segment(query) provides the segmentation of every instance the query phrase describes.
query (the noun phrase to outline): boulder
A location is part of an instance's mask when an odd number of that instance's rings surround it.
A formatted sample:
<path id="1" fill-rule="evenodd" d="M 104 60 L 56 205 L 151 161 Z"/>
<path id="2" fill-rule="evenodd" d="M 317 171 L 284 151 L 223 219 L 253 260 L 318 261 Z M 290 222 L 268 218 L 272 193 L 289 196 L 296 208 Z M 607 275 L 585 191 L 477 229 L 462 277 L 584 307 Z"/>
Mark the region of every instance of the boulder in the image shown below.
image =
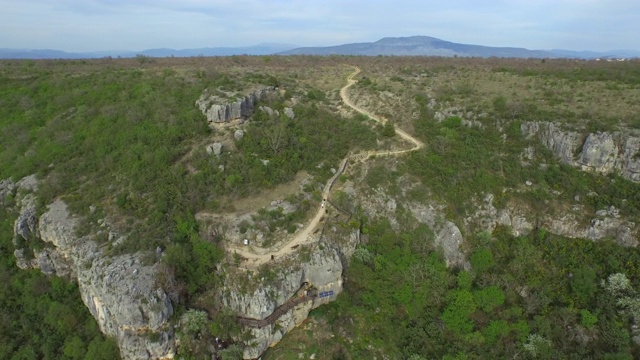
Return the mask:
<path id="1" fill-rule="evenodd" d="M 212 143 L 206 147 L 206 150 L 207 154 L 211 155 L 212 154 L 218 156 L 221 154 L 223 145 L 220 143 Z"/>
<path id="2" fill-rule="evenodd" d="M 260 106 L 259 109 L 265 113 L 270 117 L 279 116 L 279 112 L 277 110 L 273 110 L 273 109 L 267 106 Z"/>
<path id="3" fill-rule="evenodd" d="M 598 133 L 596 134 L 590 133 L 585 141 L 577 161 L 582 167 L 591 170 L 602 173 L 609 173 L 614 169 L 616 162 L 618 149 L 611 134 L 607 133 Z"/>
<path id="4" fill-rule="evenodd" d="M 244 131 L 240 129 L 239 129 L 234 132 L 234 137 L 236 141 L 241 140 L 244 136 Z"/>
<path id="5" fill-rule="evenodd" d="M 284 113 L 288 118 L 293 119 L 295 118 L 295 114 L 292 108 L 286 107 L 284 109 Z"/>

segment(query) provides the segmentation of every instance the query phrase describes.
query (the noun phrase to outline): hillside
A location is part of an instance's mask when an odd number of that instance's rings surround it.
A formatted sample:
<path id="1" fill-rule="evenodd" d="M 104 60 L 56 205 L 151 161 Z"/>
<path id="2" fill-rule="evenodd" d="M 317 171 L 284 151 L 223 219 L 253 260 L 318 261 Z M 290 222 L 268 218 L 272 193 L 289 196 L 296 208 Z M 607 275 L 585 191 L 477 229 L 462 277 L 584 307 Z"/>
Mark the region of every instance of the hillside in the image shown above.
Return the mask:
<path id="1" fill-rule="evenodd" d="M 96 353 L 113 354 L 116 343 L 124 359 L 180 357 L 246 359 L 475 358 L 637 358 L 640 354 L 640 252 L 637 247 L 640 228 L 640 64 L 636 61 L 614 62 L 550 59 L 334 56 L 236 56 L 217 58 L 154 58 L 39 61 L 0 60 L 0 181 L 2 277 L 16 289 L 0 297 L 3 321 L 23 327 L 3 327 L 1 356 L 96 358 Z M 456 47 L 435 38 L 380 39 L 378 49 L 434 47 L 450 51 L 485 51 L 480 47 Z M 59 306 L 80 298 L 96 322 Z M 48 302 L 15 310 L 31 293 Z M 33 319 L 44 318 L 47 331 L 35 335 Z"/>
<path id="2" fill-rule="evenodd" d="M 409 37 L 387 37 L 374 42 L 345 44 L 325 47 L 302 47 L 281 52 L 280 55 L 342 55 L 365 56 L 414 56 L 477 57 L 486 58 L 490 57 L 511 58 L 578 58 L 589 59 L 612 57 L 626 58 L 640 56 L 638 52 L 631 51 L 591 52 L 587 51 L 581 52 L 557 49 L 553 50 L 535 50 L 513 47 L 496 47 L 457 43 L 426 36 L 413 36 Z"/>
<path id="3" fill-rule="evenodd" d="M 414 37 L 384 38 L 372 43 L 360 43 L 348 44 L 326 47 L 306 47 L 289 50 L 279 53 L 285 55 L 354 55 L 369 56 L 384 55 L 407 56 L 443 56 L 492 57 L 535 58 L 555 57 L 552 52 L 520 48 L 502 47 L 494 47 L 454 43 L 427 36 L 412 36 Z"/>

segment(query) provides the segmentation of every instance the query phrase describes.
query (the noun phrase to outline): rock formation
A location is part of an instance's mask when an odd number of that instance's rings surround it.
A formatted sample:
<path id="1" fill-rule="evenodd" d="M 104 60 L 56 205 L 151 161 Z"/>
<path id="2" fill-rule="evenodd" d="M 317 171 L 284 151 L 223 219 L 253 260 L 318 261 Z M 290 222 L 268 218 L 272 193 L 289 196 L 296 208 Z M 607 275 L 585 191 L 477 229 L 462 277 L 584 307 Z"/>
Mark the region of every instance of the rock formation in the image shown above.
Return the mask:
<path id="1" fill-rule="evenodd" d="M 573 131 L 566 130 L 556 124 L 549 122 L 526 122 L 521 125 L 521 133 L 529 138 L 537 138 L 562 161 L 587 171 L 593 171 L 603 174 L 616 173 L 632 181 L 640 182 L 640 137 L 620 132 L 611 133 L 607 132 L 590 133 L 586 135 Z"/>
<path id="2" fill-rule="evenodd" d="M 74 230 L 79 221 L 68 212 L 66 204 L 60 199 L 47 206 L 46 212 L 37 218 L 35 196 L 30 193 L 17 201 L 20 213 L 14 225 L 17 265 L 22 268 L 37 268 L 47 274 L 61 276 L 77 280 L 83 301 L 97 321 L 102 332 L 117 339 L 121 354 L 124 359 L 148 359 L 171 358 L 175 355 L 174 331 L 168 321 L 174 310 L 167 294 L 155 285 L 156 265 L 146 265 L 142 263 L 140 254 L 128 254 L 112 257 L 107 256 L 102 248 L 90 237 L 78 238 Z M 32 250 L 29 245 L 34 242 L 40 242 L 44 246 L 39 246 L 40 250 Z"/>
<path id="3" fill-rule="evenodd" d="M 235 100 L 229 101 L 217 96 L 210 95 L 208 91 L 204 92 L 195 103 L 206 117 L 208 122 L 213 123 L 225 123 L 237 119 L 245 119 L 252 115 L 254 111 L 256 103 L 268 93 L 275 91 L 275 87 L 265 87 L 252 91 L 247 95 L 235 98 Z"/>
<path id="4" fill-rule="evenodd" d="M 576 204 L 570 211 L 564 210 L 558 214 L 551 211 L 536 215 L 530 208 L 519 208 L 515 206 L 508 206 L 498 210 L 494 205 L 494 194 L 488 194 L 478 206 L 478 210 L 472 215 L 465 219 L 465 225 L 469 229 L 492 231 L 499 225 L 508 226 L 516 236 L 527 234 L 537 226 L 542 227 L 555 234 L 570 238 L 582 238 L 596 241 L 606 238 L 615 239 L 618 244 L 622 246 L 633 247 L 638 246 L 638 236 L 640 232 L 640 227 L 634 222 L 620 217 L 618 209 L 612 206 L 599 210 L 594 214 L 584 214 L 582 205 Z"/>
<path id="5" fill-rule="evenodd" d="M 342 290 L 342 282 L 343 264 L 341 259 L 350 257 L 358 240 L 358 236 L 355 232 L 348 241 L 353 244 L 342 249 L 314 244 L 309 249 L 310 257 L 294 266 L 285 262 L 281 264 L 275 263 L 269 267 L 281 269 L 276 279 L 269 281 L 264 279 L 258 280 L 259 286 L 249 292 L 241 287 L 235 276 L 227 276 L 219 296 L 224 306 L 230 309 L 240 317 L 255 319 L 265 319 L 290 298 L 294 296 L 304 282 L 308 282 L 317 288 L 318 292 L 325 292 L 334 291 L 331 296 L 317 298 L 311 301 L 304 302 L 296 306 L 277 319 L 273 324 L 258 328 L 250 328 L 251 334 L 254 338 L 244 347 L 244 359 L 252 359 L 257 358 L 269 347 L 280 341 L 284 335 L 307 318 L 309 311 L 334 299 Z M 236 276 L 246 276 L 244 272 Z"/>

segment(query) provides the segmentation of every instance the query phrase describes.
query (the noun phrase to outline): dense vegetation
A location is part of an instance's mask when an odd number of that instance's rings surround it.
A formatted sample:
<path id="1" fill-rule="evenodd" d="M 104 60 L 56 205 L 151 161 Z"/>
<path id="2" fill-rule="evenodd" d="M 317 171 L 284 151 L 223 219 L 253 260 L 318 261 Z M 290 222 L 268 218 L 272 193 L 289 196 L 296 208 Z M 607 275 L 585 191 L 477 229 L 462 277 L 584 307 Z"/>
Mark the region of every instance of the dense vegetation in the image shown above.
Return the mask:
<path id="1" fill-rule="evenodd" d="M 3 285 L 0 289 L 0 359 L 84 359 L 91 360 L 98 359 L 111 360 L 120 358 L 118 348 L 114 340 L 106 338 L 101 334 L 95 321 L 81 300 L 77 285 L 57 277 L 48 277 L 37 271 L 19 271 L 15 265 L 15 260 L 12 255 L 14 248 L 11 239 L 13 224 L 5 210 L 0 208 L 0 255 L 0 280 Z"/>
<path id="2" fill-rule="evenodd" d="M 638 346 L 632 341 L 634 324 L 640 317 L 638 302 L 640 251 L 622 247 L 611 240 L 594 241 L 559 237 L 539 227 L 526 236 L 513 237 L 509 228 L 499 227 L 492 233 L 465 233 L 465 250 L 470 269 L 447 268 L 428 226 L 414 224 L 400 206 L 396 215 L 401 224 L 395 229 L 385 218 L 373 219 L 364 229 L 370 241 L 356 250 L 345 276 L 345 291 L 335 303 L 316 309 L 305 329 L 292 332 L 274 351 L 267 352 L 266 359 L 293 359 L 314 354 L 319 358 L 346 359 L 374 358 L 427 359 L 543 358 L 552 359 L 630 359 L 640 357 Z M 395 197 L 424 202 L 437 201 L 445 206 L 446 218 L 461 226 L 487 194 L 493 194 L 498 209 L 513 203 L 525 208 L 532 220 L 566 212 L 567 204 L 577 204 L 580 214 L 590 214 L 613 205 L 632 221 L 640 216 L 640 185 L 617 176 L 587 173 L 557 161 L 551 152 L 537 141 L 524 139 L 519 128 L 522 121 L 553 120 L 586 131 L 609 130 L 637 126 L 637 114 L 621 105 L 614 116 L 597 103 L 592 106 L 593 113 L 585 118 L 579 101 L 567 95 L 571 90 L 585 98 L 601 89 L 609 89 L 603 96 L 608 99 L 611 94 L 637 91 L 637 63 L 621 64 L 570 63 L 561 61 L 533 62 L 453 59 L 450 66 L 428 66 L 416 60 L 401 59 L 397 68 L 369 66 L 367 76 L 357 88 L 376 113 L 394 110 L 400 125 L 410 129 L 427 145 L 393 167 L 382 159 L 366 170 L 364 194 L 375 194 L 378 187 Z M 459 114 L 437 121 L 435 112 L 449 107 Z M 530 146 L 537 155 L 530 162 L 523 161 L 522 152 Z M 462 120 L 468 111 L 480 116 L 470 125 Z M 542 86 L 540 102 L 527 97 L 537 92 L 536 85 Z M 483 66 L 510 77 L 498 77 L 484 71 Z M 404 95 L 394 103 L 384 92 Z M 400 186 L 418 183 L 404 195 Z M 503 81 L 502 89 L 489 86 Z"/>
<path id="3" fill-rule="evenodd" d="M 73 213 L 84 218 L 78 235 L 95 234 L 101 218 L 106 218 L 114 231 L 126 235 L 126 241 L 118 246 L 107 244 L 108 254 L 154 250 L 158 246 L 165 251 L 163 272 L 158 279 L 167 290 L 178 294 L 182 306 L 192 306 L 195 299 L 217 284 L 214 274 L 224 255 L 217 236 L 203 237 L 194 216 L 199 211 L 232 211 L 234 200 L 291 180 L 302 169 L 322 182 L 331 176 L 330 169 L 351 150 L 374 146 L 378 136 L 362 118 L 343 118 L 332 111 L 325 91 L 327 79 L 334 75 L 321 73 L 298 80 L 296 73 L 305 67 L 300 63 L 287 71 L 265 65 L 259 58 L 234 57 L 217 61 L 166 60 L 162 65 L 151 59 L 134 62 L 130 60 L 58 61 L 0 61 L 0 179 L 11 178 L 15 181 L 29 174 L 36 174 L 40 182 L 37 194 L 41 213 L 53 199 L 61 197 L 69 204 Z M 114 343 L 93 338 L 97 330 L 86 312 L 75 312 L 80 305 L 77 288 L 60 279 L 49 279 L 35 272 L 17 272 L 12 261 L 11 226 L 2 229 L 5 269 L 3 276 L 11 286 L 2 300 L 3 308 L 13 312 L 5 318 L 7 340 L 1 357 L 26 356 L 35 350 L 35 357 L 54 358 L 91 356 L 100 349 L 109 357 Z M 285 90 L 260 102 L 280 112 L 281 116 L 272 116 L 260 111 L 244 127 L 245 135 L 218 157 L 206 153 L 205 146 L 214 141 L 233 139 L 233 132 L 208 127 L 205 118 L 194 104 L 206 87 L 220 94 L 241 93 L 260 86 L 280 86 Z M 37 328 L 34 321 L 49 308 L 64 319 L 49 318 L 51 322 L 64 321 L 64 329 Z M 294 107 L 295 120 L 283 115 L 284 106 Z M 15 218 L 15 213 L 2 214 L 7 225 Z M 334 66 L 328 70 L 336 71 L 342 83 L 344 70 Z M 23 309 L 15 311 L 22 298 L 29 298 Z M 27 247 L 43 245 L 32 241 L 19 243 Z M 18 320 L 25 327 L 9 331 Z M 106 242 L 108 236 L 104 233 L 95 240 Z M 74 338 L 69 333 L 71 325 L 77 333 Z M 36 331 L 52 332 L 49 338 Z M 150 254 L 144 261 L 156 261 Z M 298 222 L 307 214 L 298 214 Z"/>
<path id="4" fill-rule="evenodd" d="M 358 359 L 385 356 L 407 359 L 464 359 L 509 358 L 574 359 L 595 358 L 630 359 L 639 357 L 638 348 L 631 341 L 630 320 L 640 316 L 637 300 L 620 300 L 626 296 L 636 296 L 639 288 L 640 250 L 622 248 L 613 243 L 566 239 L 552 235 L 541 229 L 528 236 L 514 237 L 508 234 L 508 229 L 498 228 L 493 234 L 481 233 L 471 239 L 473 249 L 468 256 L 473 270 L 448 270 L 442 258 L 435 249 L 429 228 L 422 226 L 400 232 L 394 231 L 386 220 L 381 219 L 369 225 L 370 242 L 356 251 L 346 275 L 345 292 L 336 302 L 314 311 L 312 318 L 327 324 L 325 329 L 308 332 L 296 343 L 285 342 L 279 349 L 278 355 L 293 359 L 301 352 L 329 359 Z M 322 340 L 323 330 L 336 335 Z M 266 359 L 279 358 L 268 353 Z"/>
<path id="5" fill-rule="evenodd" d="M 424 98 L 418 97 L 421 113 L 415 124 L 416 134 L 425 140 L 426 148 L 411 155 L 402 171 L 415 175 L 423 182 L 429 184 L 429 196 L 437 196 L 448 205 L 452 218 L 468 215 L 474 210 L 469 200 L 484 194 L 497 194 L 499 202 L 503 204 L 512 199 L 524 200 L 531 205 L 531 209 L 539 213 L 550 211 L 545 207 L 551 202 L 561 203 L 572 201 L 576 195 L 581 196 L 588 211 L 592 212 L 612 205 L 620 209 L 627 215 L 635 218 L 640 217 L 640 185 L 616 175 L 606 176 L 583 172 L 566 164 L 557 163 L 548 149 L 544 148 L 538 141 L 526 140 L 520 132 L 520 121 L 514 121 L 502 132 L 487 122 L 484 128 L 461 125 L 460 117 L 452 117 L 440 122 L 434 121 L 432 113 L 424 104 Z M 537 159 L 526 166 L 522 166 L 522 150 L 528 146 L 533 147 L 538 155 Z M 535 184 L 533 189 L 523 194 L 515 191 L 504 192 L 503 189 L 519 189 L 527 180 Z"/>
<path id="6" fill-rule="evenodd" d="M 321 183 L 331 176 L 330 170 L 349 152 L 392 144 L 394 123 L 424 141 L 426 146 L 389 166 L 388 159 L 371 159 L 353 172 L 366 172 L 361 187 L 379 188 L 401 200 L 400 180 L 417 184 L 404 195 L 412 201 L 444 203 L 446 219 L 462 224 L 487 194 L 493 194 L 496 207 L 517 202 L 535 218 L 577 202 L 583 214 L 613 206 L 632 221 L 640 216 L 640 186 L 620 177 L 589 174 L 556 162 L 549 150 L 521 136 L 521 121 L 552 120 L 589 131 L 640 128 L 637 106 L 639 64 L 495 59 L 291 57 L 275 58 L 232 57 L 221 59 L 156 59 L 75 61 L 0 61 L 0 180 L 36 174 L 42 183 L 37 194 L 42 210 L 55 198 L 62 197 L 76 214 L 86 217 L 79 234 L 91 234 L 102 217 L 128 239 L 119 246 L 108 245 L 109 254 L 163 249 L 165 255 L 158 282 L 181 302 L 176 312 L 188 320 L 180 332 L 182 356 L 198 358 L 217 335 L 227 339 L 241 334 L 233 314 L 221 311 L 213 322 L 202 309 L 217 308 L 211 290 L 220 284 L 214 274 L 224 258 L 220 234 L 204 234 L 194 215 L 199 211 L 218 212 L 233 211 L 233 202 L 291 180 L 303 170 Z M 628 359 L 640 357 L 640 352 L 632 340 L 631 323 L 640 320 L 640 251 L 621 248 L 610 241 L 595 242 L 560 238 L 538 227 L 528 236 L 515 237 L 499 226 L 493 233 L 464 233 L 469 270 L 447 268 L 427 226 L 414 224 L 407 213 L 396 230 L 386 219 L 356 219 L 370 241 L 356 250 L 345 277 L 345 291 L 335 302 L 312 313 L 319 329 L 295 333 L 266 358 L 298 358 L 301 351 L 325 359 L 399 358 L 415 360 L 437 358 L 595 358 Z M 0 277 L 7 286 L 0 292 L 0 358 L 115 358 L 117 350 L 112 340 L 102 338 L 79 298 L 77 287 L 57 278 L 47 278 L 37 272 L 16 271 L 11 240 L 13 214 L 0 212 Z M 278 117 L 259 112 L 243 126 L 244 138 L 235 141 L 229 128 L 210 128 L 194 103 L 205 88 L 225 94 L 263 85 L 279 86 L 283 90 L 260 103 L 280 112 Z M 342 116 L 337 92 L 351 68 L 338 63 L 357 63 L 367 74 L 354 88 L 373 112 L 391 119 L 388 126 L 372 130 L 367 118 Z M 281 227 L 292 233 L 305 216 L 303 212 L 285 217 L 280 211 L 258 211 L 269 229 Z M 204 147 L 214 141 L 225 142 L 221 156 L 207 154 Z M 535 159 L 523 166 L 522 152 L 527 146 L 535 149 Z M 456 108 L 457 115 L 436 120 L 436 110 Z M 467 111 L 479 115 L 472 127 L 462 121 Z M 224 354 L 225 358 L 237 357 L 240 347 L 232 346 Z M 294 120 L 284 114 L 284 106 L 294 108 Z M 344 207 L 358 209 L 357 199 Z"/>

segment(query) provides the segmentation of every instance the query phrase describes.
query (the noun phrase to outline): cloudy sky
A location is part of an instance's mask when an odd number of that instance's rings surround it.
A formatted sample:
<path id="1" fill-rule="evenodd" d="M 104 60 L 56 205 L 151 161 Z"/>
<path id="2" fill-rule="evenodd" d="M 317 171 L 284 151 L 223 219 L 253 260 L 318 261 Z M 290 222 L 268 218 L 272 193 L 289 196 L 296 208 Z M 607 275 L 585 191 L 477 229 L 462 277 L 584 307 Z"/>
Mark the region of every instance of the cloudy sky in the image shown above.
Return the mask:
<path id="1" fill-rule="evenodd" d="M 640 50 L 640 0 L 356 0 L 75 0 L 0 0 L 0 48 L 48 48 L 68 51 L 135 50 L 164 47 L 177 49 L 224 46 L 246 46 L 269 42 L 292 44 L 303 46 L 324 46 L 355 42 L 367 42 L 390 36 L 427 35 L 454 42 L 492 46 L 512 46 L 533 49 L 603 50 L 624 49 Z"/>

